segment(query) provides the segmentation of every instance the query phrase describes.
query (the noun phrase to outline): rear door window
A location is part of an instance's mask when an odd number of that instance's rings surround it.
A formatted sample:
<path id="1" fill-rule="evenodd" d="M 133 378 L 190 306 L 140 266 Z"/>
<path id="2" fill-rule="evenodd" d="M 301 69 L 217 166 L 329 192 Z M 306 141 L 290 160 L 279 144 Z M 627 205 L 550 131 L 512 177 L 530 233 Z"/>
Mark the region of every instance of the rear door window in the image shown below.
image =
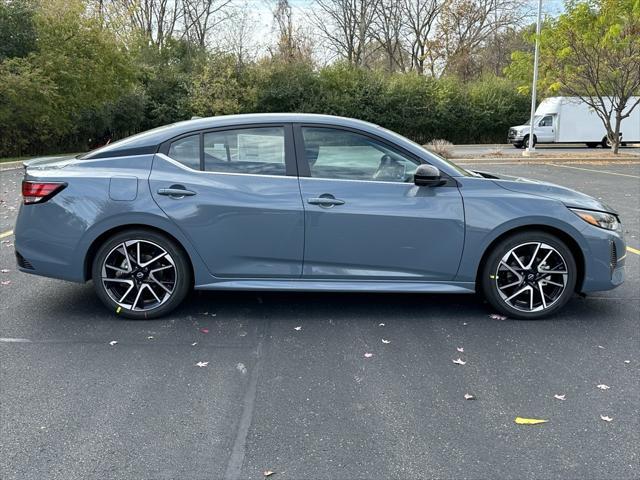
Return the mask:
<path id="1" fill-rule="evenodd" d="M 168 156 L 188 167 L 196 170 L 200 170 L 200 159 L 199 136 L 200 135 L 197 134 L 181 138 L 171 143 L 168 154 Z"/>
<path id="2" fill-rule="evenodd" d="M 256 127 L 204 133 L 204 171 L 227 173 L 260 174 L 267 175 L 286 175 L 285 160 L 285 132 L 283 127 Z"/>

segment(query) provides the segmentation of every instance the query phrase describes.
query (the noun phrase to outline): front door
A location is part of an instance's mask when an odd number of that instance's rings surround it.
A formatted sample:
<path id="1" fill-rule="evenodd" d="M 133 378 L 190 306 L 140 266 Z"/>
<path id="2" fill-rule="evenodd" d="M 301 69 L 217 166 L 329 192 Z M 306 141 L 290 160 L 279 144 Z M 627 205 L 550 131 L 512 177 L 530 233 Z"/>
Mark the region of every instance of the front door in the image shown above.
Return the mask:
<path id="1" fill-rule="evenodd" d="M 251 278 L 297 278 L 301 276 L 304 238 L 304 215 L 297 177 L 291 127 L 284 125 L 275 126 L 265 125 L 188 134 L 165 144 L 154 160 L 149 182 L 153 197 L 162 210 L 172 219 L 197 249 L 212 274 L 218 277 Z"/>
<path id="2" fill-rule="evenodd" d="M 464 219 L 462 198 L 453 181 L 449 186 L 433 187 L 419 187 L 413 184 L 413 174 L 420 160 L 379 139 L 358 131 L 316 126 L 296 126 L 295 132 L 300 174 L 300 185 L 305 212 L 305 243 L 303 277 L 317 279 L 446 281 L 453 279 L 457 272 L 464 241 Z"/>
<path id="3" fill-rule="evenodd" d="M 540 121 L 536 130 L 536 137 L 538 143 L 553 143 L 555 140 L 555 135 L 554 116 L 550 115 L 545 115 Z"/>

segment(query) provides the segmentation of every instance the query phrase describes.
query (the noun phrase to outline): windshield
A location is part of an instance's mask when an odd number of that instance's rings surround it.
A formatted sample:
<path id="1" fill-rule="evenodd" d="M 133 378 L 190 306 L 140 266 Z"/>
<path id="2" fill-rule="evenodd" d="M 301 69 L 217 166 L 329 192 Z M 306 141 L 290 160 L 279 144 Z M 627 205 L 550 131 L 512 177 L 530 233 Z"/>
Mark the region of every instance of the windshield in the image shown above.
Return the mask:
<path id="1" fill-rule="evenodd" d="M 538 124 L 538 122 L 542 119 L 542 115 L 537 115 L 535 116 L 534 117 L 534 124 Z M 525 125 L 530 125 L 530 118 L 526 123 L 522 124 Z"/>

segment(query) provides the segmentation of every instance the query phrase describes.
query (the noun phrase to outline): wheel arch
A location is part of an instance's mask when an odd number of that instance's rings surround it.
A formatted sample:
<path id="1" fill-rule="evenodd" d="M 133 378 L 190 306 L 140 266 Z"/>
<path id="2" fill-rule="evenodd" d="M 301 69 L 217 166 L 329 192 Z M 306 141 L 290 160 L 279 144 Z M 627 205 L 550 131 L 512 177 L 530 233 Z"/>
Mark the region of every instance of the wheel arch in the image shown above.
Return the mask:
<path id="1" fill-rule="evenodd" d="M 192 286 L 195 279 L 194 261 L 188 249 L 184 246 L 182 241 L 167 231 L 159 227 L 140 223 L 133 223 L 114 226 L 104 231 L 95 238 L 89 246 L 84 257 L 83 272 L 85 282 L 91 278 L 92 265 L 98 250 L 103 243 L 110 237 L 124 231 L 138 229 L 147 230 L 165 236 L 174 242 L 183 252 L 188 260 L 188 266 L 190 270 Z"/>
<path id="2" fill-rule="evenodd" d="M 500 242 L 509 236 L 528 231 L 541 231 L 556 236 L 565 243 L 570 250 L 573 256 L 578 270 L 575 289 L 576 292 L 580 292 L 584 280 L 586 267 L 584 254 L 579 244 L 576 239 L 565 231 L 555 227 L 547 225 L 540 224 L 538 225 L 525 225 L 512 228 L 503 232 L 493 239 L 485 249 L 477 268 L 475 280 L 476 286 L 476 291 L 480 291 L 480 280 L 488 257 L 493 248 Z"/>

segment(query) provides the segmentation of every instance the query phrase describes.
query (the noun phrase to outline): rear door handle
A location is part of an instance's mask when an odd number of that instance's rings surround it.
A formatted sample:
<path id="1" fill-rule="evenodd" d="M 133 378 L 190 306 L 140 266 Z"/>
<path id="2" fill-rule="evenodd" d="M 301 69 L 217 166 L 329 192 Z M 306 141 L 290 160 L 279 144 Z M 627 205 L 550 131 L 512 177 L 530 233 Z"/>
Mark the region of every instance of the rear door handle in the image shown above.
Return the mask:
<path id="1" fill-rule="evenodd" d="M 186 196 L 191 196 L 196 195 L 196 192 L 188 190 L 183 187 L 181 188 L 177 186 L 173 186 L 169 188 L 161 188 L 156 192 L 160 195 L 169 196 L 176 199 L 182 198 Z"/>
<path id="2" fill-rule="evenodd" d="M 322 207 L 329 208 L 338 205 L 343 205 L 345 202 L 342 200 L 330 197 L 318 197 L 314 198 L 309 198 L 308 203 L 312 205 L 318 205 Z"/>

